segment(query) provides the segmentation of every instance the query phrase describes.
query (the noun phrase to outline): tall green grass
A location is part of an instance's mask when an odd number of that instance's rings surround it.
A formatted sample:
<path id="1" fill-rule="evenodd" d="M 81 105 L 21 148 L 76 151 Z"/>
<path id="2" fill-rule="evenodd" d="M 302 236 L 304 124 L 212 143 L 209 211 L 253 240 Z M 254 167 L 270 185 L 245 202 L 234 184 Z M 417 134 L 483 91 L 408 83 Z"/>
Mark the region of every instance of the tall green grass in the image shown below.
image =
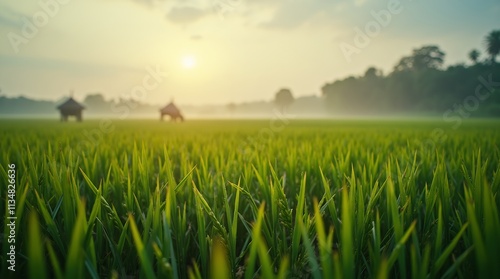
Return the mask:
<path id="1" fill-rule="evenodd" d="M 447 128 L 440 122 L 293 121 L 281 132 L 261 138 L 258 133 L 269 126 L 268 121 L 194 121 L 178 124 L 147 121 L 115 121 L 113 133 L 101 133 L 95 142 L 81 141 L 85 131 L 98 130 L 99 122 L 65 123 L 14 120 L 0 122 L 0 177 L 7 182 L 7 165 L 14 162 L 17 167 L 17 270 L 14 274 L 6 269 L 7 242 L 2 237 L 1 278 L 311 278 L 495 278 L 500 276 L 500 229 L 499 204 L 500 176 L 499 123 L 494 121 L 466 122 L 459 130 L 446 129 L 446 140 L 426 144 L 434 127 Z M 2 206 L 6 200 L 5 182 L 0 182 Z M 0 207 L 0 215 L 7 216 L 6 205 Z"/>

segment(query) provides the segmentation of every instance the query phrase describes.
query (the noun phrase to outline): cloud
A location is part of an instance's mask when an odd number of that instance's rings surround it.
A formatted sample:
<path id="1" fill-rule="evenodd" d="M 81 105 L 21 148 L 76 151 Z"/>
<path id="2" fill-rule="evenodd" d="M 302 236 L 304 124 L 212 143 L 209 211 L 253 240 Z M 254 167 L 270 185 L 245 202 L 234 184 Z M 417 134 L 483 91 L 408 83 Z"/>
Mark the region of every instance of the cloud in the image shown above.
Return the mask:
<path id="1" fill-rule="evenodd" d="M 211 1 L 221 1 L 219 0 L 130 0 L 136 3 L 152 8 L 161 10 L 166 12 L 165 18 L 169 21 L 175 24 L 186 25 L 191 24 L 199 20 L 208 15 L 210 11 L 209 11 L 208 7 L 212 7 L 214 5 Z"/>
<path id="2" fill-rule="evenodd" d="M 258 18 L 264 15 L 264 23 L 260 19 L 259 27 L 271 29 L 292 29 L 297 28 L 321 16 L 328 21 L 333 20 L 340 15 L 341 10 L 359 8 L 366 8 L 365 6 L 373 2 L 369 0 L 350 0 L 346 1 L 332 0 L 281 0 L 277 1 L 261 0 L 152 0 L 131 0 L 139 3 L 164 9 L 167 8 L 166 19 L 174 24 L 187 25 L 194 23 L 210 15 L 216 15 L 218 8 L 222 7 L 227 8 L 226 13 L 238 13 L 241 17 Z"/>
<path id="3" fill-rule="evenodd" d="M 0 25 L 7 26 L 13 28 L 19 29 L 23 26 L 23 22 L 21 20 L 22 17 L 28 17 L 28 16 L 24 14 L 10 8 L 4 5 L 0 5 Z"/>
<path id="4" fill-rule="evenodd" d="M 174 7 L 167 13 L 166 17 L 168 20 L 174 23 L 181 24 L 185 25 L 193 23 L 199 20 L 207 15 L 208 13 L 203 9 L 191 7 Z"/>
<path id="5" fill-rule="evenodd" d="M 356 7 L 360 7 L 362 6 L 367 2 L 369 1 L 367 0 L 354 0 L 354 4 Z"/>
<path id="6" fill-rule="evenodd" d="M 199 41 L 203 39 L 204 38 L 200 35 L 193 35 L 189 38 L 194 41 Z"/>
<path id="7" fill-rule="evenodd" d="M 153 6 L 155 4 L 163 2 L 164 1 L 158 0 L 132 0 L 141 4 L 144 4 L 149 6 Z"/>
<path id="8" fill-rule="evenodd" d="M 262 25 L 261 27 L 279 29 L 294 29 L 308 22 L 318 15 L 327 13 L 333 15 L 339 2 L 331 1 L 309 1 L 282 1 L 275 9 L 274 15 L 272 19 Z"/>
<path id="9" fill-rule="evenodd" d="M 167 0 L 131 0 L 148 6 L 167 7 L 166 19 L 171 22 L 177 24 L 186 25 L 194 23 L 210 15 L 216 15 L 218 8 L 227 8 L 227 13 L 237 13 L 242 16 L 247 17 L 252 17 L 258 14 L 267 13 L 274 10 L 274 17 L 260 25 L 266 28 L 285 29 L 292 29 L 298 27 L 320 13 L 327 11 L 344 1 L 318 0 L 282 0 L 278 1 L 258 0 L 173 0 L 168 4 L 160 5 L 158 3 L 167 3 Z M 369 1 L 367 0 L 352 0 L 355 1 Z"/>

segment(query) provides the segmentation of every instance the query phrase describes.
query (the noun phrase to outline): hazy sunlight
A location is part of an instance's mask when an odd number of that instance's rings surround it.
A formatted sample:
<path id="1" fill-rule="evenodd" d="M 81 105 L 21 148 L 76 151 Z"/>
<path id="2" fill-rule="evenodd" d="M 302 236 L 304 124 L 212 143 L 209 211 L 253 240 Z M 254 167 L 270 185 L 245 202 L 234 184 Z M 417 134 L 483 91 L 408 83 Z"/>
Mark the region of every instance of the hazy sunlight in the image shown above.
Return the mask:
<path id="1" fill-rule="evenodd" d="M 191 69 L 196 67 L 196 59 L 195 57 L 191 55 L 187 55 L 182 58 L 182 64 L 183 68 L 187 69 Z"/>

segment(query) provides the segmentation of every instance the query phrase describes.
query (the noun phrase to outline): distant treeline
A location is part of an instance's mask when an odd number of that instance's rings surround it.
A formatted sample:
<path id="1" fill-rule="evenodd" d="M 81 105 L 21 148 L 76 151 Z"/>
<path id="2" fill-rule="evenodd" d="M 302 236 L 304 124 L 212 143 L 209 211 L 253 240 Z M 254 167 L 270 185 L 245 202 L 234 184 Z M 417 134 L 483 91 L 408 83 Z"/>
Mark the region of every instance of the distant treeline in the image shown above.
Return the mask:
<path id="1" fill-rule="evenodd" d="M 494 60 L 500 51 L 500 31 L 493 31 L 485 39 L 487 58 L 481 61 L 479 51 L 473 49 L 469 54 L 469 59 L 473 61 L 471 65 L 457 64 L 443 69 L 445 54 L 438 46 L 430 45 L 415 49 L 410 56 L 403 57 L 389 74 L 383 75 L 382 71 L 371 66 L 362 77 L 350 77 L 327 84 L 322 87 L 322 92 L 326 100 L 328 111 L 339 114 L 357 112 L 362 114 L 393 113 L 406 113 L 459 114 L 463 116 L 500 116 L 500 65 Z"/>
<path id="2" fill-rule="evenodd" d="M 477 64 L 469 67 L 458 65 L 452 66 L 445 70 L 434 69 L 395 71 L 386 76 L 373 68 L 369 69 L 363 77 L 351 77 L 325 85 L 322 89 L 328 110 L 334 113 L 357 112 L 371 114 L 375 113 L 400 112 L 409 113 L 413 112 L 432 113 L 443 113 L 449 110 L 458 111 L 463 107 L 477 116 L 500 116 L 500 65 Z"/>
<path id="3" fill-rule="evenodd" d="M 481 59 L 481 53 L 477 50 L 471 50 L 468 56 L 472 63 L 468 65 L 463 64 L 451 65 L 444 69 L 445 54 L 438 46 L 430 45 L 414 49 L 411 55 L 401 58 L 392 71 L 386 75 L 379 69 L 371 67 L 361 76 L 353 76 L 326 84 L 321 88 L 322 96 L 303 96 L 295 99 L 289 89 L 282 89 L 274 95 L 274 100 L 248 102 L 248 103 L 206 106 L 180 106 L 181 110 L 189 114 L 210 115 L 219 115 L 223 114 L 236 115 L 268 114 L 278 107 L 283 112 L 299 115 L 372 115 L 411 114 L 442 115 L 446 117 L 496 116 L 500 118 L 500 65 L 495 59 L 500 53 L 500 30 L 489 32 L 485 40 L 485 58 Z M 83 103 L 86 107 L 85 113 L 122 115 L 129 114 L 157 114 L 159 107 L 164 104 L 152 105 L 129 99 L 106 100 L 101 93 L 91 93 L 84 98 Z M 57 114 L 56 106 L 63 101 L 37 101 L 23 97 L 11 98 L 0 95 L 0 114 Z"/>
<path id="4" fill-rule="evenodd" d="M 55 102 L 42 100 L 33 100 L 25 97 L 21 97 L 11 98 L 4 96 L 0 96 L 0 115 L 9 115 L 32 114 L 37 114 L 58 113 L 55 109 Z"/>
<path id="5" fill-rule="evenodd" d="M 157 113 L 158 107 L 152 105 L 141 103 L 132 99 L 106 100 L 101 93 L 89 93 L 84 99 L 82 103 L 85 107 L 85 113 L 114 115 L 117 117 L 130 114 L 138 114 Z M 59 104 L 63 103 L 67 98 L 56 101 L 36 100 L 30 99 L 22 96 L 10 98 L 5 96 L 0 96 L 0 115 L 26 115 L 57 114 L 59 113 L 56 108 Z"/>

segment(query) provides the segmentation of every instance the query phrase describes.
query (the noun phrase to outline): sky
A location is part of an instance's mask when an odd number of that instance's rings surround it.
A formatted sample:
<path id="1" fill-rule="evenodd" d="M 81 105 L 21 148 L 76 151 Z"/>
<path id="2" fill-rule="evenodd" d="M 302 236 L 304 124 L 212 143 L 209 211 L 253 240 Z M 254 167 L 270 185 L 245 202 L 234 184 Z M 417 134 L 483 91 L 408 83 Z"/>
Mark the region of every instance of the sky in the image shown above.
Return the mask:
<path id="1" fill-rule="evenodd" d="M 484 37 L 491 31 L 500 28 L 500 0 L 214 0 L 0 0 L 0 94 L 47 100 L 59 100 L 72 94 L 78 101 L 90 93 L 102 93 L 107 99 L 132 98 L 149 104 L 163 104 L 171 100 L 183 104 L 214 104 L 237 103 L 271 99 L 280 88 L 289 88 L 295 96 L 320 95 L 322 85 L 352 75 L 361 75 L 371 65 L 389 73 L 400 58 L 411 53 L 412 49 L 431 44 L 440 46 L 446 54 L 446 64 L 467 63 L 467 53 L 475 48 L 484 54 Z"/>

